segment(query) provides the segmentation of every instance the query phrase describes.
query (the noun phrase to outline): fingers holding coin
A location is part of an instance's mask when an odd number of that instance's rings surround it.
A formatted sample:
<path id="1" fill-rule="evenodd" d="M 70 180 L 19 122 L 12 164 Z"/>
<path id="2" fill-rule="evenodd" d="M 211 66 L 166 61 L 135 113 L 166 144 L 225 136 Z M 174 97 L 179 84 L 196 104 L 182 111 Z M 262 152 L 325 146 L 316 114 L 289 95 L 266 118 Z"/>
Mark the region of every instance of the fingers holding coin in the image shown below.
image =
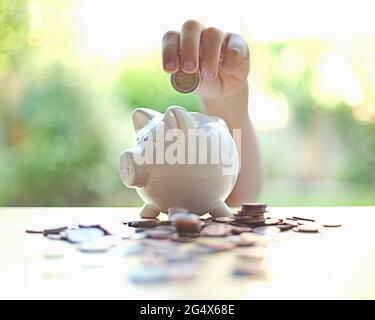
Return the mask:
<path id="1" fill-rule="evenodd" d="M 234 34 L 226 33 L 214 27 L 205 28 L 198 21 L 192 20 L 187 20 L 182 27 L 181 32 L 173 31 L 169 31 L 164 35 L 162 47 L 163 67 L 166 72 L 171 74 L 171 83 L 176 90 L 183 93 L 188 93 L 193 91 L 198 87 L 200 82 L 203 81 L 206 87 L 214 84 L 218 77 L 224 73 L 232 74 L 230 73 L 242 72 L 247 74 L 248 70 L 248 62 L 246 65 L 249 56 L 247 44 L 241 36 Z"/>

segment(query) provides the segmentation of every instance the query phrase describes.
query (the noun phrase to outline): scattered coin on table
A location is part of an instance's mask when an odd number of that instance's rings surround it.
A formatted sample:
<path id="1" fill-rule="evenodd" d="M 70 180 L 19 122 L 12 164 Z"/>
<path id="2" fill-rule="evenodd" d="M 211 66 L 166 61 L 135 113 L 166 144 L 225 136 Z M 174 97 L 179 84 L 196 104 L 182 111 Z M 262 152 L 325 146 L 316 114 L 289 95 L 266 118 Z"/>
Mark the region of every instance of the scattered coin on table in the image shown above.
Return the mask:
<path id="1" fill-rule="evenodd" d="M 119 221 L 113 220 L 109 221 L 104 221 L 100 223 L 99 227 L 108 235 L 114 235 L 119 236 L 125 239 L 131 238 L 134 234 L 135 233 L 135 229 L 124 224 Z"/>
<path id="2" fill-rule="evenodd" d="M 283 223 L 287 224 L 293 227 L 297 227 L 299 225 L 297 221 L 293 219 L 289 219 L 287 218 L 283 220 Z"/>
<path id="3" fill-rule="evenodd" d="M 201 232 L 201 236 L 216 237 L 222 237 L 226 236 L 230 234 L 232 230 L 232 226 L 227 224 L 219 223 L 211 223 L 203 228 Z"/>
<path id="4" fill-rule="evenodd" d="M 101 253 L 106 252 L 112 248 L 116 246 L 119 241 L 119 238 L 115 236 L 102 236 L 104 237 L 94 238 L 93 240 L 86 242 L 81 243 L 77 248 L 78 250 L 82 252 L 93 253 Z"/>
<path id="5" fill-rule="evenodd" d="M 195 279 L 199 274 L 200 266 L 212 257 L 219 253 L 223 255 L 232 254 L 236 259 L 236 264 L 228 273 L 236 277 L 257 278 L 266 278 L 267 274 L 266 268 L 262 262 L 266 256 L 265 248 L 270 242 L 282 239 L 289 240 L 290 230 L 300 233 L 321 233 L 326 228 L 340 227 L 341 223 L 328 217 L 321 219 L 316 219 L 297 216 L 280 218 L 266 215 L 267 205 L 263 203 L 244 203 L 239 210 L 228 217 L 200 217 L 196 214 L 183 212 L 172 215 L 169 220 L 145 219 L 130 221 L 108 219 L 92 220 L 87 218 L 80 221 L 64 225 L 52 225 L 28 228 L 25 232 L 42 234 L 46 239 L 65 241 L 75 246 L 77 254 L 86 254 L 101 253 L 94 256 L 102 259 L 117 254 L 124 259 L 137 259 L 140 264 L 133 269 L 128 275 L 130 281 L 140 284 L 186 281 Z M 49 260 L 67 258 L 68 252 L 62 256 L 57 249 L 56 254 L 50 253 L 45 258 Z"/>
<path id="6" fill-rule="evenodd" d="M 78 229 L 73 229 L 64 231 L 64 238 L 70 242 L 73 243 L 80 243 L 90 241 L 96 238 L 98 238 L 104 236 L 105 234 L 103 230 L 99 228 L 82 228 Z"/>
<path id="7" fill-rule="evenodd" d="M 292 218 L 296 220 L 302 220 L 306 221 L 315 222 L 315 220 L 311 218 L 301 217 L 293 216 Z"/>
<path id="8" fill-rule="evenodd" d="M 43 226 L 37 227 L 39 226 L 31 227 L 28 228 L 24 231 L 27 233 L 33 233 L 52 234 L 58 234 L 62 231 L 66 230 L 69 227 L 66 225 L 49 225 L 47 226 Z"/>
<path id="9" fill-rule="evenodd" d="M 288 224 L 287 224 L 281 223 L 283 224 L 278 224 L 277 226 L 280 230 L 281 231 L 287 231 L 293 228 L 295 226 Z"/>
<path id="10" fill-rule="evenodd" d="M 279 233 L 281 231 L 278 227 L 274 226 L 261 226 L 253 229 L 253 232 L 258 234 L 267 235 Z"/>
<path id="11" fill-rule="evenodd" d="M 148 231 L 147 229 L 146 234 L 149 238 L 162 240 L 169 239 L 173 236 L 174 232 L 173 231 L 169 229 L 154 228 L 149 230 Z"/>
<path id="12" fill-rule="evenodd" d="M 58 233 L 60 234 L 44 234 L 44 236 L 51 240 L 62 240 L 63 238 L 64 233 L 62 232 Z"/>
<path id="13" fill-rule="evenodd" d="M 159 220 L 155 219 L 146 219 L 142 220 L 132 221 L 128 222 L 128 226 L 136 228 L 150 228 L 158 226 L 161 222 Z"/>
<path id="14" fill-rule="evenodd" d="M 336 220 L 330 219 L 326 219 L 326 218 L 322 220 L 319 219 L 317 222 L 324 227 L 330 228 L 341 227 L 342 225 L 342 223 Z"/>
<path id="15" fill-rule="evenodd" d="M 303 224 L 298 226 L 292 229 L 295 231 L 300 232 L 314 233 L 319 232 L 320 228 L 321 227 L 317 224 L 313 223 L 308 223 L 310 224 Z"/>

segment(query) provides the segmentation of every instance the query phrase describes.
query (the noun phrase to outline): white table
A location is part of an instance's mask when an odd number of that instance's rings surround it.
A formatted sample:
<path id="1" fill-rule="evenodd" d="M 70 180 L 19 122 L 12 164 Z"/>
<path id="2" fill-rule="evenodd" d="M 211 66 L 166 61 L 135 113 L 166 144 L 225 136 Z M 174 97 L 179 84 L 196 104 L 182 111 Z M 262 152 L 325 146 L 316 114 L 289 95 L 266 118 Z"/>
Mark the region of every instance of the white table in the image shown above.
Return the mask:
<path id="1" fill-rule="evenodd" d="M 268 280 L 259 280 L 233 277 L 230 272 L 240 248 L 233 251 L 208 255 L 197 279 L 190 282 L 140 285 L 128 282 L 128 272 L 139 264 L 139 256 L 129 257 L 113 254 L 85 254 L 78 252 L 74 246 L 63 241 L 49 240 L 38 234 L 26 234 L 25 229 L 31 225 L 44 225 L 51 222 L 61 223 L 75 221 L 87 217 L 112 217 L 126 219 L 137 219 L 138 208 L 0 208 L 0 298 L 67 299 L 83 298 L 118 299 L 293 299 L 375 299 L 375 207 L 349 207 L 270 208 L 270 214 L 275 217 L 303 216 L 308 217 L 335 217 L 344 224 L 341 228 L 327 228 L 318 234 L 305 234 L 287 231 L 277 240 L 270 241 L 266 251 L 266 263 L 269 276 Z M 49 253 L 63 253 L 64 257 L 60 259 L 45 259 Z"/>

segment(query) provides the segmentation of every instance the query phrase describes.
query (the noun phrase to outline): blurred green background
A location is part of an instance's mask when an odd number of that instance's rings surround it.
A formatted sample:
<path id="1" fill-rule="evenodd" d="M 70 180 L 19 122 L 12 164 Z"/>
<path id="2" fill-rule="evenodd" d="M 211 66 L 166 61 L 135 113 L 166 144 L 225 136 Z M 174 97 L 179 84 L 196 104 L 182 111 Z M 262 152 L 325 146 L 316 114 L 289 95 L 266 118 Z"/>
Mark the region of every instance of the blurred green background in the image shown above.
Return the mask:
<path id="1" fill-rule="evenodd" d="M 172 89 L 167 75 L 161 71 L 160 42 L 162 34 L 170 28 L 176 29 L 194 12 L 161 12 L 162 3 L 142 1 L 130 5 L 123 1 L 53 0 L 0 0 L 0 206 L 32 205 L 41 206 L 133 206 L 142 204 L 135 192 L 123 186 L 118 176 L 117 165 L 121 151 L 131 145 L 134 134 L 130 118 L 131 110 L 141 105 L 163 111 L 170 105 L 182 105 L 191 110 L 199 110 L 199 100 L 193 94 L 181 95 Z M 250 113 L 257 131 L 267 175 L 261 199 L 271 205 L 375 205 L 375 32 L 367 27 L 364 11 L 356 12 L 357 2 L 335 3 L 327 9 L 324 1 L 317 1 L 314 7 L 288 9 L 288 4 L 272 11 L 273 3 L 255 1 L 252 14 L 223 8 L 210 23 L 226 30 L 239 32 L 250 42 L 252 67 L 249 79 L 251 88 Z M 256 16 L 283 18 L 286 24 L 270 23 L 265 19 L 252 19 Z M 201 12 L 194 17 L 206 23 L 205 16 L 209 9 L 201 5 Z M 247 1 L 234 1 L 236 6 L 248 6 Z M 345 18 L 348 14 L 351 18 L 350 25 Z"/>

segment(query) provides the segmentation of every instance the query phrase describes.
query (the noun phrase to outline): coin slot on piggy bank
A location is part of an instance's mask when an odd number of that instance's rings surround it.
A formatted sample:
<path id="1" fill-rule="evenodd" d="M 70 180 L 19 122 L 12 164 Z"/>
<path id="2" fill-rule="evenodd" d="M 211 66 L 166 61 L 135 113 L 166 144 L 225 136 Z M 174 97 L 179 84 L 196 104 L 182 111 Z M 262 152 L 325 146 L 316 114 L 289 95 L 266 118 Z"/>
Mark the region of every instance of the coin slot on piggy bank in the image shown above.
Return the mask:
<path id="1" fill-rule="evenodd" d="M 225 202 L 234 187 L 238 174 L 239 166 L 238 155 L 235 143 L 225 123 L 222 119 L 195 112 L 189 112 L 181 106 L 172 106 L 163 114 L 147 108 L 138 108 L 133 113 L 133 123 L 137 135 L 133 146 L 121 153 L 119 169 L 121 179 L 125 185 L 131 188 L 136 188 L 138 194 L 145 203 L 140 214 L 142 218 L 154 218 L 161 212 L 168 213 L 170 216 L 178 212 L 188 212 L 200 215 L 208 213 L 215 217 L 228 216 L 233 214 Z"/>

